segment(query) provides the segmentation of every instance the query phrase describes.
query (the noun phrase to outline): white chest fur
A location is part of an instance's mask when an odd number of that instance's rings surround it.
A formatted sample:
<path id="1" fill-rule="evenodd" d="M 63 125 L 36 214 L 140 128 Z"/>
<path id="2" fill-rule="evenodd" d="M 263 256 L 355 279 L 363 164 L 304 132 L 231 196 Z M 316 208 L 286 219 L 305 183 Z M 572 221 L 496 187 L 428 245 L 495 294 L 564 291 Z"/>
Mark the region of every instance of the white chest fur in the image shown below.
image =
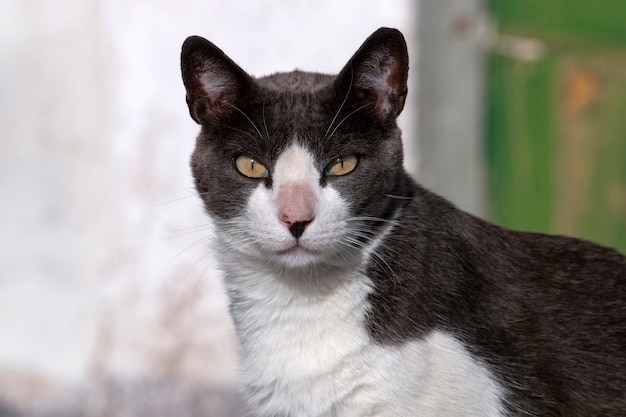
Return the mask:
<path id="1" fill-rule="evenodd" d="M 260 183 L 248 197 L 246 208 L 236 219 L 220 223 L 215 249 L 222 251 L 221 260 L 231 301 L 231 311 L 240 341 L 240 364 L 243 383 L 252 415 L 261 417 L 480 416 L 500 416 L 502 392 L 486 368 L 471 356 L 461 343 L 448 334 L 434 332 L 424 339 L 407 342 L 399 346 L 383 346 L 373 343 L 367 330 L 367 315 L 372 312 L 367 298 L 373 289 L 370 279 L 360 272 L 393 227 L 392 221 L 365 245 L 358 241 L 363 226 L 349 217 L 349 204 L 333 186 L 320 187 L 320 174 L 313 154 L 295 143 L 282 153 L 274 167 L 272 188 Z M 283 220 L 285 212 L 303 210 L 311 214 L 304 234 L 296 236 L 291 233 Z M 296 191 L 303 195 L 286 198 Z"/>
<path id="2" fill-rule="evenodd" d="M 231 295 L 255 294 L 253 298 L 235 296 L 232 311 L 241 344 L 240 362 L 242 377 L 252 415 L 259 416 L 329 417 L 368 416 L 502 416 L 502 390 L 484 366 L 470 355 L 460 342 L 450 335 L 436 331 L 424 339 L 395 347 L 385 347 L 374 344 L 367 333 L 365 321 L 368 310 L 367 295 L 371 289 L 368 278 L 356 272 L 331 294 L 316 299 L 287 295 L 291 291 L 276 289 L 276 277 L 248 271 L 247 278 L 230 280 Z M 245 287 L 255 285 L 255 291 Z"/>

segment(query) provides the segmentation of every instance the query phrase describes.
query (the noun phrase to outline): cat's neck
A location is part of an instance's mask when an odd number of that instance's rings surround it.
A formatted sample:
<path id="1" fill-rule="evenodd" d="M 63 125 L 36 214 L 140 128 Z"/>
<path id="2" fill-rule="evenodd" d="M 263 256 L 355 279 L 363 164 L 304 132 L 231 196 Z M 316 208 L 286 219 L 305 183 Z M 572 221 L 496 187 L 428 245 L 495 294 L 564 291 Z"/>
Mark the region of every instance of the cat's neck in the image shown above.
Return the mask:
<path id="1" fill-rule="evenodd" d="M 231 304 L 241 304 L 253 306 L 257 304 L 279 308 L 289 305 L 295 302 L 305 304 L 321 299 L 331 297 L 338 291 L 342 291 L 364 271 L 385 235 L 394 227 L 394 223 L 390 222 L 382 228 L 378 238 L 369 243 L 365 249 L 359 252 L 352 258 L 342 258 L 305 266 L 301 268 L 290 268 L 240 252 L 226 249 L 220 252 L 220 265 L 224 275 L 226 288 L 231 299 Z M 213 247 L 220 247 L 225 248 L 223 244 L 219 243 Z"/>

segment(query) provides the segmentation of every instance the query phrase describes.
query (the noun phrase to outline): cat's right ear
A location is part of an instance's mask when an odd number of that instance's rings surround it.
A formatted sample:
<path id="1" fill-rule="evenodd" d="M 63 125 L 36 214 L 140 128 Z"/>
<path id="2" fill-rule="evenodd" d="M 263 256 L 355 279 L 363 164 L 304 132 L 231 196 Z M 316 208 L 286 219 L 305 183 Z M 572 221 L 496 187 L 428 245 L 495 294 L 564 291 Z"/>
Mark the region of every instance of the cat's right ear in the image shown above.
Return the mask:
<path id="1" fill-rule="evenodd" d="M 211 124 L 228 118 L 238 111 L 240 104 L 253 89 L 255 84 L 254 80 L 215 45 L 202 37 L 196 36 L 191 36 L 183 43 L 181 55 L 181 67 L 182 77 L 186 90 L 186 99 L 191 117 L 200 125 Z"/>
<path id="2" fill-rule="evenodd" d="M 389 28 L 380 28 L 367 39 L 349 61 L 336 78 L 335 88 L 344 98 L 345 104 L 367 113 L 379 121 L 383 121 L 396 118 L 402 112 L 406 99 L 409 62 L 406 43 L 403 36 L 398 30 Z"/>

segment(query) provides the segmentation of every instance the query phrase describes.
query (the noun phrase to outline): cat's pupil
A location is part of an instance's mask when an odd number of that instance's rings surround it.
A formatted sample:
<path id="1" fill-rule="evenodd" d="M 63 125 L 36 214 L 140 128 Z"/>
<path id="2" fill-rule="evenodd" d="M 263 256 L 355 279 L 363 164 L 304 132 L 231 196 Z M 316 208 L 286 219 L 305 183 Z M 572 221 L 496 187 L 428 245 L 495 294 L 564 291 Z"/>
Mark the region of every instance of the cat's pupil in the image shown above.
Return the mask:
<path id="1" fill-rule="evenodd" d="M 323 173 L 327 176 L 340 176 L 345 175 L 353 171 L 356 167 L 358 159 L 355 155 L 348 155 L 346 156 L 340 156 L 333 159 L 331 163 L 330 162 Z"/>

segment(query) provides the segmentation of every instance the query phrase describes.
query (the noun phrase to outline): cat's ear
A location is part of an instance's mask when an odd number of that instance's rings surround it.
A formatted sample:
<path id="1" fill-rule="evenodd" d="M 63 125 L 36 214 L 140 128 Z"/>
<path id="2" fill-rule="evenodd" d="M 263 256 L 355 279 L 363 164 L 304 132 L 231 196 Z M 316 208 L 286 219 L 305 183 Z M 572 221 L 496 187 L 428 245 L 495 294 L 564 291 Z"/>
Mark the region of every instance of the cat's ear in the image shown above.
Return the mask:
<path id="1" fill-rule="evenodd" d="M 396 118 L 401 112 L 404 106 L 407 93 L 408 63 L 408 54 L 406 45 L 403 35 L 398 30 L 389 28 L 381 28 L 370 35 L 338 75 L 334 85 L 338 94 L 344 93 L 352 107 L 359 108 L 369 112 L 380 121 Z"/>
<path id="2" fill-rule="evenodd" d="M 211 124 L 229 117 L 237 111 L 239 105 L 254 88 L 255 82 L 248 74 L 224 54 L 222 50 L 204 38 L 197 36 L 191 36 L 183 43 L 181 55 L 181 67 L 182 77 L 186 90 L 186 98 L 191 117 L 199 124 Z"/>

